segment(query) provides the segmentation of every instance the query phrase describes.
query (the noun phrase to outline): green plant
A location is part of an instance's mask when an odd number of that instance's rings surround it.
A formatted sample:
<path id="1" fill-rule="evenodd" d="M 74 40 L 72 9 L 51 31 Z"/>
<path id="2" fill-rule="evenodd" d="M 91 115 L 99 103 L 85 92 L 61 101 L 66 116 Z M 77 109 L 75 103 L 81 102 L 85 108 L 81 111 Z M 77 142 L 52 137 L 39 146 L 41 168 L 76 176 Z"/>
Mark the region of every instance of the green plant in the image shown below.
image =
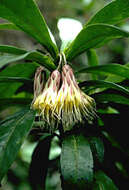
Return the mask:
<path id="1" fill-rule="evenodd" d="M 23 141 L 33 128 L 33 124 L 38 125 L 36 114 L 30 107 L 32 100 L 32 93 L 33 78 L 35 70 L 41 65 L 45 67 L 47 72 L 49 73 L 60 67 L 59 63 L 61 58 L 68 61 L 72 68 L 72 62 L 76 57 L 84 52 L 88 53 L 87 54 L 89 66 L 79 69 L 76 68 L 75 73 L 77 77 L 82 73 L 90 73 L 93 80 L 84 81 L 80 81 L 79 85 L 82 90 L 93 97 L 96 102 L 99 116 L 94 123 L 90 124 L 86 122 L 82 124 L 75 125 L 72 129 L 65 132 L 62 129 L 62 125 L 59 126 L 59 136 L 55 133 L 51 134 L 48 129 L 43 129 L 42 136 L 33 154 L 30 172 L 30 178 L 33 189 L 40 189 L 45 188 L 45 181 L 49 162 L 48 158 L 51 142 L 54 136 L 58 136 L 62 149 L 60 161 L 62 189 L 95 189 L 110 189 L 114 190 L 120 188 L 120 184 L 112 174 L 108 171 L 111 166 L 114 173 L 121 173 L 117 177 L 124 179 L 122 175 L 123 170 L 123 158 L 117 160 L 114 155 L 110 162 L 107 161 L 110 151 L 115 151 L 116 155 L 123 154 L 126 161 L 129 156 L 129 152 L 123 152 L 124 145 L 122 144 L 120 139 L 115 136 L 106 126 L 106 122 L 111 116 L 115 122 L 116 113 L 118 113 L 120 104 L 129 106 L 129 88 L 126 82 L 129 78 L 129 70 L 128 63 L 124 65 L 118 64 L 99 65 L 95 49 L 102 46 L 113 39 L 129 37 L 129 33 L 114 25 L 129 17 L 129 0 L 116 0 L 107 5 L 96 14 L 85 24 L 83 28 L 73 41 L 67 44 L 61 52 L 53 40 L 47 25 L 37 6 L 33 0 L 19 0 L 17 5 L 17 0 L 0 0 L 0 17 L 9 21 L 11 23 L 4 23 L 0 24 L 0 30 L 4 29 L 13 30 L 19 30 L 23 31 L 33 38 L 45 48 L 45 53 L 34 50 L 30 51 L 24 50 L 16 47 L 4 45 L 0 45 L 0 69 L 2 69 L 0 75 L 0 94 L 1 110 L 10 105 L 20 106 L 20 110 L 22 105 L 22 110 L 0 122 L 0 182 L 15 159 Z M 43 160 L 38 159 L 42 148 L 46 149 L 42 158 Z M 40 178 L 35 178 L 35 170 Z M 108 175 L 115 180 L 115 184 L 108 176 Z M 43 169 L 43 174 L 41 174 L 40 167 Z M 22 59 L 25 63 L 19 64 Z M 104 145 L 106 146 L 104 158 Z M 45 125 L 41 120 L 40 125 Z M 102 76 L 102 80 L 100 80 L 100 73 Z M 38 134 L 35 131 L 35 136 Z M 16 62 L 16 64 L 9 65 Z"/>

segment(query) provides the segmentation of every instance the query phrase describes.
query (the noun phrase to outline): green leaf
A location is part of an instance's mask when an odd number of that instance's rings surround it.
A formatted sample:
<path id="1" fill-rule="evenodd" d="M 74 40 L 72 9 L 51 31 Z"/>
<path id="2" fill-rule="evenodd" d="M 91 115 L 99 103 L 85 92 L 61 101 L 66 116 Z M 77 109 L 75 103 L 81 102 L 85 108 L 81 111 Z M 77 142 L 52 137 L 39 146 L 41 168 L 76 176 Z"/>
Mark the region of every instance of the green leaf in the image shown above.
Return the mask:
<path id="1" fill-rule="evenodd" d="M 32 155 L 32 158 L 30 166 L 29 175 L 30 182 L 33 190 L 40 190 L 45 189 L 45 184 L 48 168 L 50 163 L 49 160 L 49 154 L 51 143 L 51 141 L 53 137 L 53 135 L 49 134 L 42 136 L 42 141 L 41 138 L 37 145 Z"/>
<path id="2" fill-rule="evenodd" d="M 89 141 L 93 156 L 95 161 L 97 161 L 101 163 L 103 162 L 104 156 L 104 145 L 100 138 L 96 137 L 93 137 L 89 138 Z"/>
<path id="3" fill-rule="evenodd" d="M 127 151 L 126 153 L 125 151 L 120 144 L 120 142 L 119 142 L 111 135 L 105 131 L 102 131 L 103 136 L 107 138 L 107 139 L 112 145 L 112 147 L 114 147 L 120 150 L 122 153 L 127 154 L 128 154 L 128 157 L 129 155 Z"/>
<path id="4" fill-rule="evenodd" d="M 116 0 L 112 2 L 107 5 L 102 9 L 95 14 L 89 21 L 85 26 L 92 24 L 99 23 L 111 24 L 115 24 L 118 23 L 124 19 L 128 18 L 129 16 L 129 1 L 127 0 Z"/>
<path id="5" fill-rule="evenodd" d="M 99 65 L 98 57 L 95 50 L 94 49 L 90 49 L 88 50 L 87 51 L 88 65 L 91 66 L 95 66 Z M 92 79 L 97 80 L 98 77 L 96 75 L 92 74 Z"/>
<path id="6" fill-rule="evenodd" d="M 3 23 L 1 24 L 0 25 L 0 30 L 21 30 L 13 24 L 11 23 Z"/>
<path id="7" fill-rule="evenodd" d="M 0 72 L 0 77 L 8 78 L 9 77 L 16 77 L 29 78 L 27 79 L 32 78 L 33 75 L 34 77 L 34 73 L 38 65 L 35 63 L 22 63 L 18 64 L 12 64 L 10 65 Z M 6 82 L 1 82 L 0 85 L 0 98 L 10 98 L 23 83 L 21 80 L 21 82 L 19 81 L 11 82 L 13 81 L 8 82 L 4 81 Z M 31 85 L 29 86 L 28 87 L 28 88 L 32 88 L 32 85 Z M 25 83 L 28 84 L 30 83 Z"/>
<path id="8" fill-rule="evenodd" d="M 95 50 L 94 49 L 90 49 L 87 51 L 87 55 L 88 61 L 89 66 L 95 66 L 99 65 L 98 57 Z"/>
<path id="9" fill-rule="evenodd" d="M 119 83 L 125 80 L 127 78 L 122 77 L 117 75 L 117 76 L 113 74 L 109 74 L 105 80 L 106 81 L 112 82 Z M 124 65 L 129 68 L 129 63 L 128 63 L 126 64 Z"/>
<path id="10" fill-rule="evenodd" d="M 125 97 L 121 95 L 115 94 L 111 94 L 99 93 L 101 94 L 97 93 L 99 94 L 95 94 L 94 99 L 95 97 L 96 102 L 103 103 L 112 102 L 116 103 L 121 104 L 129 105 L 129 98 Z"/>
<path id="11" fill-rule="evenodd" d="M 90 25 L 85 28 L 83 28 L 72 43 L 66 48 L 64 52 L 65 52 L 67 60 L 70 61 L 75 57 L 80 54 L 89 49 L 93 48 L 97 48 L 102 46 L 109 41 L 113 39 L 125 37 L 129 37 L 129 33 L 122 30 L 117 27 L 115 27 L 110 25 L 104 24 L 92 24 L 94 25 Z"/>
<path id="12" fill-rule="evenodd" d="M 27 53 L 27 51 L 23 49 L 15 47 L 15 46 L 1 45 L 0 46 L 0 52 L 4 53 L 8 53 L 17 55 L 21 55 Z"/>
<path id="13" fill-rule="evenodd" d="M 19 112 L 5 120 L 0 123 L 0 182 L 4 176 L 7 172 L 12 163 L 15 159 L 18 152 L 23 142 L 23 141 L 28 134 L 32 126 L 34 120 L 35 114 L 35 112 L 29 109 L 22 110 L 24 111 Z"/>
<path id="14" fill-rule="evenodd" d="M 92 181 L 93 179 L 93 159 L 91 150 L 88 141 L 84 136 L 80 135 L 69 135 L 63 139 L 62 146 L 61 161 L 60 159 L 61 165 L 61 171 L 63 179 L 63 185 L 68 188 L 78 189 L 79 190 L 86 189 Z"/>
<path id="15" fill-rule="evenodd" d="M 105 80 L 106 81 L 117 83 L 119 83 L 125 80 L 125 78 L 117 75 L 109 74 Z"/>
<path id="16" fill-rule="evenodd" d="M 34 50 L 35 51 L 31 51 L 27 52 L 26 50 L 18 48 L 13 46 L 1 45 L 0 48 L 0 52 L 2 52 L 0 56 L 0 68 L 1 68 L 6 65 L 12 62 L 14 62 L 19 61 L 23 59 L 35 61 L 39 63 L 47 68 L 49 69 L 47 70 L 52 70 L 56 68 L 56 67 L 53 62 L 51 58 L 45 55 L 41 54 L 41 53 Z"/>
<path id="17" fill-rule="evenodd" d="M 93 190 L 118 190 L 118 189 L 113 182 L 112 179 L 109 178 L 104 172 L 100 171 L 99 171 L 97 172 L 96 172 L 95 176 L 95 180 L 96 182 L 94 186 L 93 184 Z"/>
<path id="18" fill-rule="evenodd" d="M 39 63 L 41 65 L 42 65 L 49 70 L 52 71 L 55 69 L 56 69 L 55 63 L 54 65 L 52 58 L 51 60 L 51 58 L 36 51 L 30 51 L 32 52 L 28 52 L 28 54 L 25 58 L 25 59 L 35 61 Z"/>
<path id="19" fill-rule="evenodd" d="M 0 101 L 1 107 L 0 107 L 1 109 L 3 105 L 4 107 L 7 106 L 9 107 L 10 106 L 22 105 L 20 106 L 24 105 L 22 106 L 29 105 L 30 105 L 32 101 L 32 99 L 30 98 L 0 98 Z"/>
<path id="20" fill-rule="evenodd" d="M 8 64 L 12 62 L 15 62 L 23 59 L 27 57 L 28 55 L 28 53 L 21 55 L 6 54 L 2 55 L 1 53 L 0 58 L 0 68 L 1 68 Z"/>
<path id="21" fill-rule="evenodd" d="M 50 36 L 48 28 L 46 23 L 40 11 L 37 6 L 33 0 L 19 0 L 17 3 L 17 0 L 1 0 L 0 3 L 0 17 L 4 18 L 13 23 L 19 28 L 34 38 L 41 44 L 50 52 L 53 57 L 57 57 L 58 50 L 56 45 L 53 42 Z"/>
<path id="22" fill-rule="evenodd" d="M 81 87 L 87 87 L 83 90 L 85 91 L 89 91 L 91 89 L 102 88 L 106 89 L 104 88 L 111 88 L 124 92 L 124 93 L 129 95 L 129 90 L 120 85 L 116 84 L 115 83 L 101 80 L 88 80 L 90 81 L 86 81 L 79 83 L 80 88 Z"/>
<path id="23" fill-rule="evenodd" d="M 32 80 L 27 78 L 19 77 L 0 77 L 0 83 L 5 82 L 7 83 L 10 82 L 8 83 L 13 82 L 20 82 L 28 84 L 31 84 L 32 82 Z"/>
<path id="24" fill-rule="evenodd" d="M 82 69 L 77 72 L 77 74 L 82 73 L 93 73 L 98 75 L 103 74 L 105 75 L 112 74 L 116 75 L 129 79 L 129 67 L 125 66 L 126 65 L 114 64 L 104 64 L 106 65 L 101 65 L 93 67 L 89 67 Z"/>

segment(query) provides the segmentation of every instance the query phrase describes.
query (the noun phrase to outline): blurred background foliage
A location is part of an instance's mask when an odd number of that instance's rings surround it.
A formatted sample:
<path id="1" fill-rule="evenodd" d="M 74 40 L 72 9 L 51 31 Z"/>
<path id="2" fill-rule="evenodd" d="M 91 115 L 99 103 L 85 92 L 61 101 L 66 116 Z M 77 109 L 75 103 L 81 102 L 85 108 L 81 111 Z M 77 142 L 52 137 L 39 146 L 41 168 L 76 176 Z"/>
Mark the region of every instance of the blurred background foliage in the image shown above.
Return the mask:
<path id="1" fill-rule="evenodd" d="M 109 133 L 104 132 L 105 142 L 107 138 L 110 142 L 110 145 L 106 147 L 107 152 L 113 151 L 111 157 L 108 157 L 109 154 L 107 153 L 107 159 L 112 160 L 111 162 L 105 161 L 107 166 L 106 171 L 111 177 L 110 171 L 108 171 L 108 164 L 112 164 L 113 168 L 112 169 L 112 173 L 115 173 L 117 169 L 117 175 L 114 179 L 116 183 L 120 185 L 116 179 L 122 179 L 124 184 L 129 183 L 129 162 L 127 158 L 129 158 L 129 144 L 127 141 L 128 137 L 127 128 L 127 124 L 129 120 L 128 115 L 129 114 L 128 107 L 124 105 L 115 104 L 108 104 L 108 106 L 103 105 L 103 109 L 98 110 L 101 113 L 103 113 L 103 121 L 99 119 L 99 124 L 103 129 L 103 124 L 108 131 L 108 126 L 110 126 Z M 46 21 L 52 32 L 57 42 L 58 46 L 61 46 L 61 40 L 59 36 L 59 31 L 57 26 L 59 19 L 64 18 L 71 18 L 75 19 L 79 21 L 83 24 L 85 24 L 87 20 L 106 4 L 110 2 L 110 0 L 60 0 L 36 0 L 39 7 L 44 16 Z M 4 178 L 2 190 L 32 190 L 31 186 L 29 182 L 29 176 L 28 176 L 32 153 L 37 144 L 37 140 L 42 136 L 42 130 L 36 126 L 31 132 L 28 138 L 22 147 L 18 155 L 16 160 L 11 167 L 8 172 L 7 176 Z M 101 48 L 97 49 L 98 61 L 100 65 L 114 63 L 125 64 L 129 62 L 129 39 L 116 39 L 107 44 Z M 28 87 L 28 89 L 23 93 L 24 85 L 20 84 L 8 83 L 8 88 L 3 82 L 0 86 L 2 93 L 0 95 L 3 99 L 1 103 L 0 110 L 0 119 L 3 119 L 7 116 L 15 112 L 27 103 L 27 98 L 26 102 L 22 102 L 17 106 L 15 106 L 15 102 L 11 103 L 8 99 L 8 104 L 6 107 L 4 104 L 4 98 L 9 98 L 13 95 L 14 99 L 16 97 L 28 98 L 28 102 L 32 95 L 32 88 Z M 58 139 L 54 137 L 52 141 L 52 147 L 50 151 L 49 160 L 49 167 L 47 176 L 46 187 L 47 190 L 61 190 L 60 178 L 59 169 L 59 156 L 61 151 Z M 29 50 L 36 49 L 41 49 L 40 45 L 35 43 L 35 41 L 29 37 L 24 33 L 20 31 L 10 31 L 0 30 L 0 44 L 14 45 L 18 47 L 24 48 Z M 26 77 L 34 77 L 34 72 L 37 66 L 36 63 L 31 66 L 31 62 L 27 71 L 27 65 L 26 68 L 24 64 L 22 64 L 21 72 L 16 73 L 18 65 L 12 64 L 0 72 L 0 76 L 13 76 L 13 69 L 17 78 L 17 76 L 22 76 L 24 70 L 24 78 L 26 73 Z M 88 64 L 86 52 L 81 55 L 73 61 L 73 67 L 75 70 L 80 67 Z M 129 31 L 129 22 L 127 19 L 126 21 L 119 23 L 118 26 L 128 31 Z M 81 75 L 81 77 L 90 79 L 90 73 L 86 76 Z M 119 150 L 125 153 L 123 158 L 118 151 Z M 123 130 L 123 135 L 119 127 L 120 123 Z M 118 155 L 118 161 L 115 160 L 115 154 Z M 38 130 L 37 136 L 35 136 L 35 130 Z M 114 82 L 120 80 L 115 78 L 114 77 Z M 18 84 L 20 88 L 16 92 L 17 87 Z M 114 124 L 114 114 L 115 116 L 115 127 Z M 121 146 L 118 141 L 122 142 Z M 1 19 L 1 24 L 4 20 Z M 42 162 L 45 162 L 44 157 Z M 120 116 L 117 115 L 121 112 Z M 104 117 L 105 113 L 107 117 Z M 124 136 L 124 141 L 122 137 L 122 136 Z M 30 71 L 30 66 L 32 68 Z M 14 96 L 13 93 L 15 92 L 16 91 Z M 115 162 L 115 167 L 113 164 Z M 24 66 L 26 69 L 25 71 Z"/>

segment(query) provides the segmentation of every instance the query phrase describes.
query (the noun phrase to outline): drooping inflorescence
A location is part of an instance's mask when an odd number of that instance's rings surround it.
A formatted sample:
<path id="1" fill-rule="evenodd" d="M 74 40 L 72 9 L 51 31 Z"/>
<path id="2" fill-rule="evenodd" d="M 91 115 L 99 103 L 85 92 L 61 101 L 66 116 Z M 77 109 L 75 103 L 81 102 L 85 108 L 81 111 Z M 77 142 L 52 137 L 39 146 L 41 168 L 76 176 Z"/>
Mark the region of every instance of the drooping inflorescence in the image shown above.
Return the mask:
<path id="1" fill-rule="evenodd" d="M 58 70 L 54 70 L 51 74 L 46 83 L 45 86 L 38 80 L 41 80 L 41 75 L 40 70 L 42 73 L 43 69 L 41 67 L 37 71 L 35 75 L 35 78 L 34 89 L 38 91 L 39 92 L 34 92 L 34 99 L 32 105 L 33 109 L 36 109 L 43 120 L 47 122 L 53 129 L 61 122 L 63 125 L 64 130 L 68 130 L 69 129 L 75 124 L 79 122 L 81 122 L 85 120 L 92 121 L 96 115 L 95 110 L 95 103 L 94 99 L 84 93 L 79 87 L 77 83 L 71 67 L 67 64 L 65 64 L 62 68 L 62 70 L 61 74 Z"/>

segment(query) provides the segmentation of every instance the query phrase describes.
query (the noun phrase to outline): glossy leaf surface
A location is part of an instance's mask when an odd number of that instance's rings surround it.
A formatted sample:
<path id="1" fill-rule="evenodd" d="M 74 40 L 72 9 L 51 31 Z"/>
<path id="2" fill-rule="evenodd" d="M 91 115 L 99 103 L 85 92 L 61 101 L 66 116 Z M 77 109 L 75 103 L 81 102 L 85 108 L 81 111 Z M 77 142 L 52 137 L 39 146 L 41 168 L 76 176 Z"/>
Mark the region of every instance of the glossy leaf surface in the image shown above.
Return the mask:
<path id="1" fill-rule="evenodd" d="M 28 63 L 30 62 L 26 63 L 14 64 L 10 65 L 0 72 L 0 76 L 2 81 L 2 77 L 4 79 L 5 77 L 9 78 L 7 77 L 21 77 L 31 79 L 34 75 L 34 73 L 38 65 L 39 64 L 33 63 Z M 15 82 L 9 81 L 10 80 L 6 79 L 4 83 L 4 80 L 3 82 L 1 81 L 0 84 L 0 98 L 10 98 L 23 83 L 25 81 L 19 81 L 15 80 Z M 30 90 L 32 87 L 32 83 L 31 85 L 28 83 L 24 83 L 29 86 L 28 87 Z M 6 82 L 6 80 L 8 80 L 8 82 Z"/>
<path id="2" fill-rule="evenodd" d="M 106 89 L 107 88 L 111 88 L 124 92 L 124 93 L 129 95 L 129 90 L 122 86 L 114 83 L 112 82 L 105 81 L 101 80 L 88 80 L 90 81 L 86 81 L 79 83 L 79 86 L 84 88 L 85 87 L 84 91 L 89 91 L 91 89 L 102 88 Z"/>
<path id="3" fill-rule="evenodd" d="M 122 30 L 116 27 L 110 25 L 104 24 L 92 24 L 94 25 L 90 25 L 85 28 L 82 29 L 73 42 L 69 45 L 67 49 L 65 49 L 65 52 L 67 60 L 70 61 L 75 57 L 80 54 L 89 49 L 93 48 L 97 48 L 102 46 L 111 40 L 118 38 L 125 37 L 129 37 L 129 33 Z"/>
<path id="4" fill-rule="evenodd" d="M 107 5 L 102 9 L 95 14 L 86 25 L 86 26 L 91 24 L 100 23 L 114 24 L 118 23 L 124 19 L 128 18 L 129 16 L 129 1 L 127 0 L 117 0 L 113 1 Z"/>
<path id="5" fill-rule="evenodd" d="M 69 135 L 71 136 L 67 136 L 63 141 L 62 145 L 61 162 L 61 171 L 63 179 L 64 186 L 68 188 L 68 190 L 71 186 L 71 188 L 82 189 L 87 188 L 88 185 L 92 182 L 93 178 L 93 159 L 91 150 L 88 141 L 84 136 L 80 135 Z"/>
<path id="6" fill-rule="evenodd" d="M 17 0 L 1 0 L 0 3 L 0 17 L 1 17 L 8 20 L 13 23 L 17 26 L 22 30 L 34 38 L 41 44 L 51 53 L 53 57 L 56 57 L 58 51 L 56 46 L 53 42 L 50 36 L 48 28 L 46 23 L 42 15 L 37 6 L 33 0 L 19 0 L 17 3 Z"/>
<path id="7" fill-rule="evenodd" d="M 13 46 L 1 45 L 0 48 L 1 55 L 0 58 L 0 68 L 1 68 L 6 65 L 12 62 L 14 62 L 19 61 L 23 59 L 35 61 L 39 63 L 47 68 L 49 69 L 47 70 L 52 70 L 56 68 L 56 67 L 53 62 L 51 58 L 36 51 L 31 51 L 27 52 L 26 50 L 18 48 Z"/>
<path id="8" fill-rule="evenodd" d="M 127 97 L 122 96 L 122 95 L 117 94 L 113 94 L 109 93 L 111 94 L 101 93 L 97 93 L 99 94 L 95 94 L 95 97 L 94 95 L 96 102 L 101 103 L 107 103 L 112 102 L 116 103 L 121 104 L 129 105 L 129 98 Z"/>
<path id="9" fill-rule="evenodd" d="M 77 72 L 78 74 L 81 73 L 93 73 L 98 75 L 103 74 L 105 75 L 112 74 L 116 75 L 129 79 L 129 67 L 125 66 L 126 65 L 114 64 L 104 64 L 106 65 L 102 65 L 93 67 L 89 67 L 82 69 Z"/>
<path id="10" fill-rule="evenodd" d="M 32 126 L 34 119 L 35 115 L 34 111 L 33 111 L 29 109 L 26 109 L 8 118 L 0 123 L 0 181 L 6 173 L 14 160 L 15 159 L 18 152 L 23 141 L 29 132 Z"/>

